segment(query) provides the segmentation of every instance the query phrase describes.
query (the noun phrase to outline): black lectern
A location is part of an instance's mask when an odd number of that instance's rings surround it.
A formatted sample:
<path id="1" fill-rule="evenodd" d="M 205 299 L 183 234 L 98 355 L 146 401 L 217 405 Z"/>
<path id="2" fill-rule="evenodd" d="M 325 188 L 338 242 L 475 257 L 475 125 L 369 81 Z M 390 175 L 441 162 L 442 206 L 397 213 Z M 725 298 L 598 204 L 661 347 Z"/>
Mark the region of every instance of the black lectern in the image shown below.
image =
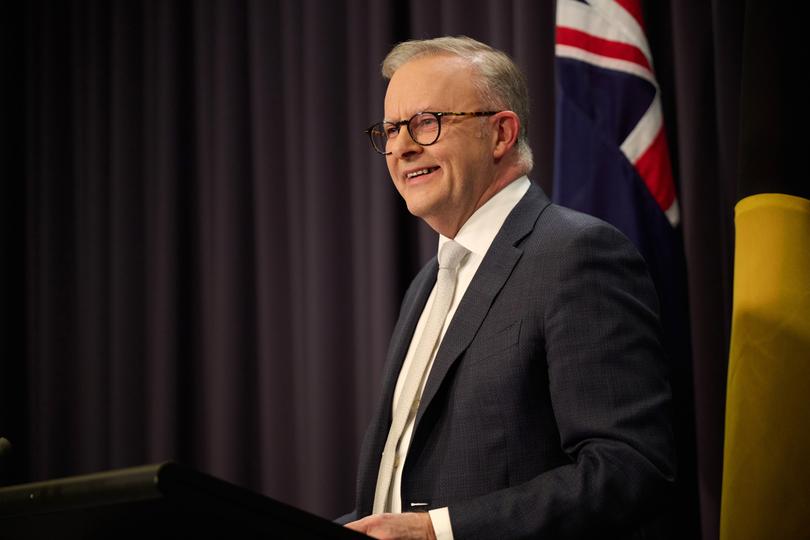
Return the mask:
<path id="1" fill-rule="evenodd" d="M 336 539 L 369 538 L 322 518 L 189 468 L 171 462 L 0 488 L 0 540 L 40 538 L 65 539 L 235 538 Z"/>

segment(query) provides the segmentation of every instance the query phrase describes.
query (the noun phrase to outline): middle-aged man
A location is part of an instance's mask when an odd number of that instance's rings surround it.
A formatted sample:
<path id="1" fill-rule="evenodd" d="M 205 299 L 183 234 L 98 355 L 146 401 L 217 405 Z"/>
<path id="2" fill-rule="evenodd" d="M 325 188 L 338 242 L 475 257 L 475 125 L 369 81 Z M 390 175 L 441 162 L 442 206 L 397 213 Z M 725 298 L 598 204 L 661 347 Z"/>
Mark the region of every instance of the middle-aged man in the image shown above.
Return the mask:
<path id="1" fill-rule="evenodd" d="M 670 391 L 659 338 L 656 294 L 641 257 L 625 237 L 602 221 L 551 204 L 542 190 L 527 179 L 533 161 L 527 141 L 528 95 L 523 76 L 507 55 L 463 36 L 397 44 L 383 62 L 383 75 L 390 80 L 385 99 L 385 120 L 368 129 L 374 148 L 385 156 L 392 180 L 410 210 L 440 234 L 438 255 L 419 272 L 405 295 L 387 357 L 382 395 L 361 448 L 355 511 L 339 521 L 377 538 L 652 538 L 656 533 L 674 475 L 673 443 L 669 415 Z"/>

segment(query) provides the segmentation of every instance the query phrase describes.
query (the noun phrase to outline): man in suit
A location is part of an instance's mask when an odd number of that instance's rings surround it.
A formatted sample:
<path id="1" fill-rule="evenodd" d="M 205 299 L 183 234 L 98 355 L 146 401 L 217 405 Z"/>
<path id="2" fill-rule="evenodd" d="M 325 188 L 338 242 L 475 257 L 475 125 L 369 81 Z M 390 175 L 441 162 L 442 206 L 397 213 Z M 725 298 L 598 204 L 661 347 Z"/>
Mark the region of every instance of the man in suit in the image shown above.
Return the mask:
<path id="1" fill-rule="evenodd" d="M 542 190 L 527 179 L 533 161 L 526 137 L 528 94 L 523 76 L 506 54 L 464 37 L 405 42 L 392 49 L 383 65 L 383 75 L 390 80 L 385 99 L 385 120 L 368 129 L 374 149 L 385 156 L 392 180 L 411 211 L 439 233 L 439 260 L 445 250 L 461 253 L 439 271 L 435 258 L 419 272 L 405 295 L 386 361 L 382 396 L 362 445 L 358 473 L 356 511 L 342 519 L 351 528 L 378 538 L 513 538 L 649 537 L 655 516 L 665 505 L 674 474 L 673 443 L 669 415 L 670 390 L 659 335 L 656 294 L 643 261 L 629 241 L 613 228 L 597 219 L 551 204 Z M 445 296 L 449 305 L 437 316 L 432 312 Z"/>

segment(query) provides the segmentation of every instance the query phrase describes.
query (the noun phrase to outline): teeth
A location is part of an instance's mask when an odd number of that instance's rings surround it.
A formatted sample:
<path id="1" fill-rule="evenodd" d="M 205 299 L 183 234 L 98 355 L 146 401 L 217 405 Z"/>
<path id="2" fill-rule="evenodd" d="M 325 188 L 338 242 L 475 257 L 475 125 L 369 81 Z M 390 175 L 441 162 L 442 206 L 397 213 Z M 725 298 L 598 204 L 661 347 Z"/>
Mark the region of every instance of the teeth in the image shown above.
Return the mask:
<path id="1" fill-rule="evenodd" d="M 427 174 L 433 170 L 430 168 L 426 168 L 421 170 L 420 170 L 409 173 L 406 175 L 408 179 L 413 178 L 422 175 Z"/>

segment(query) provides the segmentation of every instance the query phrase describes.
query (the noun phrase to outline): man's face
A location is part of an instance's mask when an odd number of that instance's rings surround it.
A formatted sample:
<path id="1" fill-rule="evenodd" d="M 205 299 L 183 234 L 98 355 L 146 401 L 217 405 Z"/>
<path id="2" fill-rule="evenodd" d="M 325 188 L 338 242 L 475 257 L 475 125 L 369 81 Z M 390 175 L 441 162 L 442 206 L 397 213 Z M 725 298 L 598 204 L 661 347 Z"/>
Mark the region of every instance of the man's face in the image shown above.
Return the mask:
<path id="1" fill-rule="evenodd" d="M 421 146 L 413 142 L 404 125 L 396 137 L 388 143 L 387 163 L 393 182 L 406 203 L 410 212 L 426 221 L 435 230 L 452 238 L 471 215 L 490 198 L 495 174 L 492 147 L 494 143 L 489 123 L 478 118 L 445 116 L 441 120 L 441 135 L 435 145 Z M 406 63 L 395 72 L 389 83 L 385 100 L 385 120 L 394 122 L 408 119 L 418 112 L 473 112 L 487 110 L 472 83 L 473 71 L 465 61 L 452 56 L 423 57 Z M 414 172 L 426 170 L 430 172 L 413 176 Z"/>

